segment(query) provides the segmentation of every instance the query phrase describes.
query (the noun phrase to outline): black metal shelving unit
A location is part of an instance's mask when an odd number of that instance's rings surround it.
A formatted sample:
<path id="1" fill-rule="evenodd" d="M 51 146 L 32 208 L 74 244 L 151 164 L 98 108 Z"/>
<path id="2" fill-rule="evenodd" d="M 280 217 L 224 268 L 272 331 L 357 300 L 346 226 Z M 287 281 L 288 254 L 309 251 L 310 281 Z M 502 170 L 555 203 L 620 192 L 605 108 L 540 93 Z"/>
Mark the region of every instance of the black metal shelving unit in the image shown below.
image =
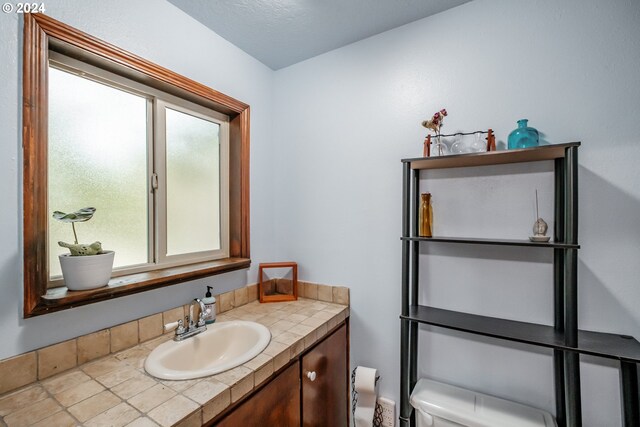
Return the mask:
<path id="1" fill-rule="evenodd" d="M 401 384 L 400 427 L 415 427 L 415 420 L 409 400 L 411 392 L 417 381 L 418 353 L 418 327 L 420 323 L 508 341 L 513 341 L 553 349 L 556 404 L 556 419 L 560 427 L 578 427 L 582 426 L 581 411 L 579 355 L 583 354 L 618 360 L 620 365 L 621 396 L 624 427 L 640 427 L 640 403 L 637 365 L 640 361 L 640 342 L 629 336 L 607 333 L 578 330 L 577 303 L 578 282 L 577 277 L 578 245 L 578 154 L 579 142 L 524 149 L 428 158 L 403 159 L 402 256 L 401 357 Z M 526 240 L 450 237 L 418 237 L 419 179 L 421 170 L 492 165 L 537 161 L 554 161 L 554 236 L 550 243 L 537 243 Z M 418 304 L 419 280 L 419 245 L 432 243 L 483 245 L 499 245 L 548 248 L 554 250 L 554 326 L 509 320 L 442 309 Z"/>

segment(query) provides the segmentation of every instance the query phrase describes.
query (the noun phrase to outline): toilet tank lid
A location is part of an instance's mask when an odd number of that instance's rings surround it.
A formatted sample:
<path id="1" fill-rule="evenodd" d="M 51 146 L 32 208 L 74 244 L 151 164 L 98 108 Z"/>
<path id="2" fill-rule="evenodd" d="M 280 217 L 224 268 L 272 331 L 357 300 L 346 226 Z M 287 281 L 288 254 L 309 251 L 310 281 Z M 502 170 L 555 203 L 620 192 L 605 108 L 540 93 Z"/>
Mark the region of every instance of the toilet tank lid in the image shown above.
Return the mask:
<path id="1" fill-rule="evenodd" d="M 548 412 L 517 403 L 443 383 L 423 378 L 418 381 L 412 393 L 410 401 L 412 406 L 419 411 L 470 427 L 510 427 L 514 426 L 523 427 L 556 427 L 555 420 Z"/>

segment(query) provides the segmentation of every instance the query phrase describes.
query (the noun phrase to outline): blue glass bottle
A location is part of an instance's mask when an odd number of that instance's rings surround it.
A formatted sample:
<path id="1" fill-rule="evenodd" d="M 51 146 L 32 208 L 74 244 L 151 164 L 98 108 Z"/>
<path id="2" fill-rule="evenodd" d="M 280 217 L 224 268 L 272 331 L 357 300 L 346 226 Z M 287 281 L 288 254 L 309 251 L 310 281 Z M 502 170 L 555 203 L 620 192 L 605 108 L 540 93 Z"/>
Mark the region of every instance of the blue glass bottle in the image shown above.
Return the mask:
<path id="1" fill-rule="evenodd" d="M 518 127 L 509 134 L 508 139 L 508 149 L 516 149 L 534 147 L 539 146 L 539 136 L 538 132 L 535 128 L 527 127 L 528 119 L 518 120 Z"/>

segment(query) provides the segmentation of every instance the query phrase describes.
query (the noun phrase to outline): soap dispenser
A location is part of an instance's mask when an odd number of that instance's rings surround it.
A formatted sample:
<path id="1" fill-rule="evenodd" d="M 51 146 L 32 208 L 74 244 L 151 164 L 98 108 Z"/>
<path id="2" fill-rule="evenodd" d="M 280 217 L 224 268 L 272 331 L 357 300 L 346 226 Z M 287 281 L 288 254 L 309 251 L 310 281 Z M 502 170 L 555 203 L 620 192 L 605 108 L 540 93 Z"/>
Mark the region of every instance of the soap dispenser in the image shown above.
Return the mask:
<path id="1" fill-rule="evenodd" d="M 216 301 L 216 298 L 212 296 L 211 291 L 212 287 L 207 285 L 207 291 L 204 298 L 202 300 L 205 306 L 206 312 L 205 323 L 210 324 L 214 323 L 216 319 L 216 309 L 215 305 Z"/>

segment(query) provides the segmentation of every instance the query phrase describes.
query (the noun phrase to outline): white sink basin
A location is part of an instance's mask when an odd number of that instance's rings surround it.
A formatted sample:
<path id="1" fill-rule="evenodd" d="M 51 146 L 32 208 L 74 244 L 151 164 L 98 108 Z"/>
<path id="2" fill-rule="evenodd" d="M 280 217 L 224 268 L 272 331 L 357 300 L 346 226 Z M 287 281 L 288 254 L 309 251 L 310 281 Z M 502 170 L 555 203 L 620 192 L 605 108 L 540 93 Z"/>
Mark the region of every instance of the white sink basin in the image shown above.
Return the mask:
<path id="1" fill-rule="evenodd" d="M 258 323 L 247 321 L 234 320 L 207 325 L 207 331 L 178 342 L 172 340 L 161 344 L 150 353 L 145 362 L 145 370 L 151 375 L 160 379 L 177 380 L 183 380 L 203 377 L 223 372 L 238 366 L 252 359 L 265 349 L 271 338 L 269 329 Z"/>

